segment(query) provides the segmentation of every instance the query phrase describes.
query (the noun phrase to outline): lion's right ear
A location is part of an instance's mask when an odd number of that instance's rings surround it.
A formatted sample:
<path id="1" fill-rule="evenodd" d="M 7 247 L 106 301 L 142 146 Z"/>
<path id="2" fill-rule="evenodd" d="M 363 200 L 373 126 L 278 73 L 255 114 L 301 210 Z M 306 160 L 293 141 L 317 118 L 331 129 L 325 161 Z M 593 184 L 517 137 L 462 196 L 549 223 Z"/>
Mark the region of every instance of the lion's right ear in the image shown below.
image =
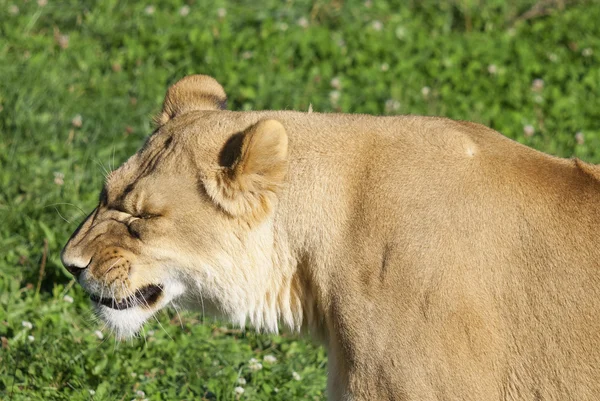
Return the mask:
<path id="1" fill-rule="evenodd" d="M 162 126 L 171 119 L 177 116 L 191 111 L 204 110 L 222 110 L 226 108 L 227 97 L 223 88 L 214 78 L 206 75 L 191 75 L 185 77 L 178 81 L 169 88 L 165 97 L 161 113 L 155 118 L 155 122 L 158 126 Z"/>
<path id="2" fill-rule="evenodd" d="M 224 210 L 232 216 L 245 218 L 250 221 L 259 221 L 271 211 L 280 188 L 284 184 L 288 167 L 288 139 L 285 129 L 279 121 L 271 119 L 266 119 L 258 122 L 241 133 L 233 135 L 226 143 L 220 154 L 220 166 L 210 173 L 205 179 L 204 186 L 209 196 Z"/>

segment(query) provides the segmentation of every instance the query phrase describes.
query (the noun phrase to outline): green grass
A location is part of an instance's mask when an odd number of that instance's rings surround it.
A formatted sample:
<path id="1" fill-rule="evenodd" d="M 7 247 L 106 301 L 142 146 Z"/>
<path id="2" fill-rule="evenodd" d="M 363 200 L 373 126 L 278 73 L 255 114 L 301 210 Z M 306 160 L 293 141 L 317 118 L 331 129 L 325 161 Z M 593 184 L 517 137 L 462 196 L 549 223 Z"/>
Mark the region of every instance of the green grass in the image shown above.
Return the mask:
<path id="1" fill-rule="evenodd" d="M 115 167 L 133 153 L 151 131 L 150 116 L 158 111 L 167 86 L 188 73 L 205 73 L 215 76 L 227 89 L 231 109 L 286 109 L 349 112 L 440 115 L 482 122 L 521 142 L 556 155 L 600 162 L 600 3 L 584 1 L 528 19 L 523 17 L 536 1 L 477 0 L 388 2 L 265 1 L 260 7 L 251 2 L 161 1 L 152 4 L 126 1 L 46 1 L 0 1 L 0 337 L 0 400 L 125 400 L 236 399 L 235 386 L 246 389 L 241 398 L 261 400 L 324 399 L 326 360 L 323 348 L 291 335 L 267 336 L 223 328 L 223 324 L 194 313 L 165 312 L 146 326 L 145 337 L 122 343 L 96 337 L 101 324 L 94 321 L 86 297 L 61 266 L 59 251 L 84 214 L 94 207 L 106 170 Z M 262 370 L 252 370 L 252 358 L 263 364 Z M 278 358 L 274 364 L 263 360 L 268 354 Z M 40 281 L 40 266 L 46 266 Z"/>

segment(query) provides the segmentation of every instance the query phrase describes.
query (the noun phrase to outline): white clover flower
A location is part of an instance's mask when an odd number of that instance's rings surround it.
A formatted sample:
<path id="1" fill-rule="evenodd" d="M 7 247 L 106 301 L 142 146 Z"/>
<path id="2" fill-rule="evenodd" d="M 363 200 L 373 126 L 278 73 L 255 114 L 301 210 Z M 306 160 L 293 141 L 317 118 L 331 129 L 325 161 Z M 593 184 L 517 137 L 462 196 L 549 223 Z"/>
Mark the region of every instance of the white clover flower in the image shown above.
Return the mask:
<path id="1" fill-rule="evenodd" d="M 74 127 L 79 128 L 82 126 L 82 116 L 79 114 L 73 118 L 71 122 Z"/>
<path id="2" fill-rule="evenodd" d="M 586 48 L 582 50 L 582 55 L 585 57 L 589 57 L 593 54 L 593 50 L 590 48 Z"/>
<path id="3" fill-rule="evenodd" d="M 245 385 L 247 383 L 244 377 L 239 377 L 237 381 L 237 383 L 241 385 Z"/>
<path id="4" fill-rule="evenodd" d="M 19 8 L 15 5 L 11 5 L 8 9 L 9 13 L 13 15 L 17 15 L 19 12 Z"/>
<path id="5" fill-rule="evenodd" d="M 249 368 L 250 370 L 255 371 L 261 370 L 263 368 L 262 364 L 257 361 L 256 359 L 252 358 L 250 361 Z"/>
<path id="6" fill-rule="evenodd" d="M 22 321 L 22 326 L 27 329 L 32 329 L 33 327 L 32 323 L 28 321 Z"/>
<path id="7" fill-rule="evenodd" d="M 424 97 L 428 97 L 431 91 L 430 87 L 426 86 L 424 86 L 421 90 L 421 92 Z"/>
<path id="8" fill-rule="evenodd" d="M 271 355 L 267 355 L 262 359 L 266 362 L 269 363 L 273 363 L 277 362 L 277 360 L 275 356 Z"/>
<path id="9" fill-rule="evenodd" d="M 539 79 L 534 79 L 533 83 L 532 81 L 532 85 L 531 89 L 536 92 L 540 92 L 544 87 L 544 81 L 545 80 L 537 78 Z"/>
<path id="10" fill-rule="evenodd" d="M 554 53 L 548 53 L 547 55 L 548 59 L 552 62 L 557 62 L 558 60 L 558 56 Z"/>
<path id="11" fill-rule="evenodd" d="M 576 143 L 579 145 L 583 145 L 585 142 L 585 138 L 583 132 L 580 131 L 576 133 L 575 136 Z"/>
<path id="12" fill-rule="evenodd" d="M 301 379 L 301 377 L 297 372 L 293 371 L 292 374 L 293 379 L 297 381 L 300 381 Z"/>
<path id="13" fill-rule="evenodd" d="M 341 89 L 341 79 L 340 81 L 339 77 L 334 77 L 330 82 L 331 87 L 338 90 Z"/>
<path id="14" fill-rule="evenodd" d="M 385 110 L 387 113 L 391 113 L 397 111 L 400 107 L 401 106 L 399 102 L 397 100 L 393 99 L 388 99 L 385 104 Z"/>
<path id="15" fill-rule="evenodd" d="M 27 337 L 28 341 L 30 342 L 34 342 L 35 339 L 34 336 L 30 335 L 28 336 Z"/>
<path id="16" fill-rule="evenodd" d="M 240 395 L 244 393 L 245 391 L 243 387 L 242 387 L 239 386 L 234 388 L 234 392 L 238 395 Z"/>
<path id="17" fill-rule="evenodd" d="M 62 186 L 64 183 L 64 174 L 60 172 L 54 172 L 54 183 L 59 186 Z M 73 300 L 70 296 L 69 298 L 71 298 L 71 302 L 72 304 Z M 62 299 L 66 301 L 66 299 L 64 298 Z"/>
<path id="18" fill-rule="evenodd" d="M 103 333 L 99 330 L 96 330 L 94 333 L 97 338 L 101 340 L 104 339 Z"/>
<path id="19" fill-rule="evenodd" d="M 381 31 L 383 28 L 383 23 L 381 21 L 377 20 L 374 20 L 371 25 L 374 30 L 377 31 Z"/>
<path id="20" fill-rule="evenodd" d="M 137 375 L 135 372 L 133 372 L 129 375 L 131 375 L 131 377 L 135 378 Z"/>
<path id="21" fill-rule="evenodd" d="M 395 34 L 398 39 L 404 39 L 406 35 L 406 29 L 402 26 L 398 26 L 395 31 Z"/>
<path id="22" fill-rule="evenodd" d="M 497 66 L 494 64 L 490 64 L 488 67 L 488 73 L 492 75 L 493 75 L 497 74 L 498 70 Z"/>
<path id="23" fill-rule="evenodd" d="M 140 398 L 144 398 L 145 396 L 145 392 L 141 390 L 137 390 L 139 391 L 136 391 L 136 396 Z"/>
<path id="24" fill-rule="evenodd" d="M 298 19 L 297 22 L 298 25 L 303 28 L 307 28 L 309 24 L 308 20 L 304 17 L 302 17 Z"/>
<path id="25" fill-rule="evenodd" d="M 56 40 L 59 46 L 63 49 L 67 49 L 69 45 L 69 35 L 60 34 L 56 39 Z"/>
<path id="26" fill-rule="evenodd" d="M 273 391 L 276 393 L 280 392 L 278 391 L 280 390 L 276 387 L 272 389 L 274 390 Z"/>
<path id="27" fill-rule="evenodd" d="M 181 7 L 179 11 L 179 13 L 180 15 L 185 17 L 186 16 L 190 13 L 190 7 L 186 5 L 182 7 Z"/>
<path id="28" fill-rule="evenodd" d="M 339 100 L 340 96 L 340 92 L 336 90 L 332 91 L 329 93 L 330 102 L 335 105 Z"/>
<path id="29" fill-rule="evenodd" d="M 147 15 L 151 15 L 155 13 L 155 6 L 151 5 L 147 5 L 149 6 L 145 7 L 144 11 Z"/>
<path id="30" fill-rule="evenodd" d="M 63 301 L 69 303 L 73 303 L 74 301 L 74 300 L 71 296 L 67 295 L 66 294 L 63 298 Z M 55 172 L 55 176 L 56 178 L 56 174 Z M 56 183 L 56 179 L 55 177 L 55 181 Z"/>
<path id="31" fill-rule="evenodd" d="M 287 31 L 288 27 L 288 24 L 284 22 L 281 22 L 277 24 L 277 26 L 279 30 L 284 32 Z"/>
<path id="32" fill-rule="evenodd" d="M 525 125 L 523 129 L 524 133 L 524 134 L 526 137 L 530 137 L 534 135 L 535 131 L 535 128 L 531 125 Z"/>
<path id="33" fill-rule="evenodd" d="M 223 18 L 227 15 L 227 11 L 226 9 L 222 7 L 217 9 L 217 14 L 219 18 Z"/>
<path id="34" fill-rule="evenodd" d="M 95 390 L 91 389 L 89 390 L 88 390 L 90 395 L 93 395 L 91 396 L 95 395 L 96 391 L 95 393 Z"/>
<path id="35" fill-rule="evenodd" d="M 249 51 L 244 51 L 241 55 L 242 58 L 246 60 L 251 59 L 253 56 L 253 52 Z"/>
<path id="36" fill-rule="evenodd" d="M 385 72 L 389 70 L 389 64 L 387 63 L 382 63 L 380 67 L 381 71 Z"/>

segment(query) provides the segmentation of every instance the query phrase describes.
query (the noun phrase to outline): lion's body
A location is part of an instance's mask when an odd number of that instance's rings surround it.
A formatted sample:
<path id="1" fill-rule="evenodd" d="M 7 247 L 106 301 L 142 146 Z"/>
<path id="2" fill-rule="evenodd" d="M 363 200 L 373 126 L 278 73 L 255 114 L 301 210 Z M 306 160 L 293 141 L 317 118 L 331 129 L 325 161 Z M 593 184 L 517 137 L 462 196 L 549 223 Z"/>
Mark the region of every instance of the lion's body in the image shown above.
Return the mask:
<path id="1" fill-rule="evenodd" d="M 119 243 L 119 252 L 135 253 L 137 258 L 164 260 L 178 275 L 155 266 L 143 279 L 128 278 L 141 283 L 175 280 L 183 289 L 169 299 L 180 297 L 193 306 L 196 298 L 184 295 L 198 291 L 233 320 L 275 330 L 279 319 L 295 330 L 303 326 L 324 342 L 329 352 L 329 392 L 331 400 L 596 400 L 600 395 L 600 252 L 600 182 L 597 168 L 579 161 L 554 158 L 521 145 L 481 125 L 436 118 L 400 117 L 284 112 L 248 112 L 198 110 L 164 117 L 161 129 L 108 183 L 115 193 L 99 210 L 128 209 L 127 202 L 111 207 L 128 192 L 145 191 L 144 199 L 160 198 L 161 215 L 181 220 L 161 228 L 161 241 L 173 242 L 152 253 Z M 66 247 L 63 260 L 90 260 L 95 251 L 76 250 Z M 123 325 L 115 310 L 105 310 L 115 326 Z M 144 175 L 151 155 L 157 172 Z M 93 231 L 94 223 L 88 220 L 82 227 L 83 234 Z M 236 133 L 243 133 L 241 149 L 236 148 Z M 175 223 L 178 227 L 177 236 L 167 234 Z M 254 171 L 243 177 L 242 168 Z"/>

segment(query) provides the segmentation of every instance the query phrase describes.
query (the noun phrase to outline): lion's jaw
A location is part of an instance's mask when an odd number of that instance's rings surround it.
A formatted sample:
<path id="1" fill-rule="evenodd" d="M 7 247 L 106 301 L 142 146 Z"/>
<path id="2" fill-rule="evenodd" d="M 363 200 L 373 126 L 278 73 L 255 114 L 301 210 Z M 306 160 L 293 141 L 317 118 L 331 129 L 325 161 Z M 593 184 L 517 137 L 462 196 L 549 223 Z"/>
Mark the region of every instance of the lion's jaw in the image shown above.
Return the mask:
<path id="1" fill-rule="evenodd" d="M 123 309 L 117 309 L 92 301 L 96 313 L 106 325 L 107 328 L 114 333 L 117 339 L 125 339 L 130 338 L 138 334 L 146 321 L 156 314 L 158 311 L 175 301 L 185 293 L 185 286 L 176 280 L 167 280 L 161 286 L 162 293 L 160 299 L 150 306 L 142 305 L 138 305 Z"/>

